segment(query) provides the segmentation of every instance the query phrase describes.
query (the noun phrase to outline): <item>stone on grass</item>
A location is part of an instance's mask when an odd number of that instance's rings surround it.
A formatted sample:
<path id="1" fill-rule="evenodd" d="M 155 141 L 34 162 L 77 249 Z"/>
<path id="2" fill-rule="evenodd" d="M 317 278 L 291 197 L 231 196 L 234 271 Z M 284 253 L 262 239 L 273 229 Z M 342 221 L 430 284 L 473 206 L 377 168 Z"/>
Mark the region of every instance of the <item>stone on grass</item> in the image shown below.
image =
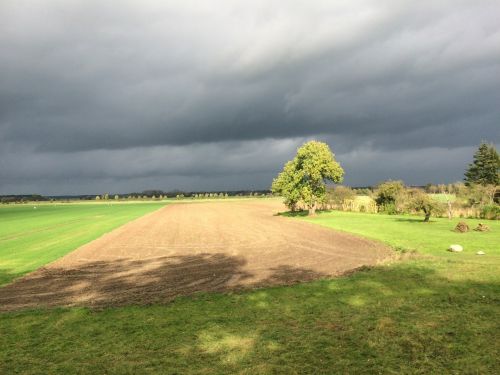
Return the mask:
<path id="1" fill-rule="evenodd" d="M 453 252 L 461 252 L 463 251 L 463 247 L 461 245 L 455 244 L 453 244 L 449 246 L 448 251 Z"/>
<path id="2" fill-rule="evenodd" d="M 469 226 L 464 222 L 459 222 L 455 228 L 455 231 L 462 233 L 468 232 L 469 230 Z"/>
<path id="3" fill-rule="evenodd" d="M 485 252 L 483 251 L 477 251 L 477 253 L 475 254 L 480 255 L 485 255 Z"/>

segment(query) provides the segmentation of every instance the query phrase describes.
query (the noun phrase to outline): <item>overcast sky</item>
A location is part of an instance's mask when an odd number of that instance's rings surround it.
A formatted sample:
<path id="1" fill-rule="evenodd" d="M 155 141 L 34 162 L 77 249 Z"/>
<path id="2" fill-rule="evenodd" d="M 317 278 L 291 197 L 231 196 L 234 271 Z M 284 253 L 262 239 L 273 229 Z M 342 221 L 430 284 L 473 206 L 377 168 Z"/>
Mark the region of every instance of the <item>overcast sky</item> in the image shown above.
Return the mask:
<path id="1" fill-rule="evenodd" d="M 146 189 L 182 189 L 190 191 L 267 188 L 284 163 L 293 157 L 297 147 L 308 139 L 326 140 L 346 171 L 345 183 L 356 186 L 371 185 L 385 179 L 402 179 L 410 185 L 459 181 L 481 139 L 500 144 L 500 4 L 499 0 L 359 1 L 164 1 L 70 1 L 40 1 L 0 0 L 0 194 L 25 193 L 56 194 L 87 194 L 140 191 Z"/>

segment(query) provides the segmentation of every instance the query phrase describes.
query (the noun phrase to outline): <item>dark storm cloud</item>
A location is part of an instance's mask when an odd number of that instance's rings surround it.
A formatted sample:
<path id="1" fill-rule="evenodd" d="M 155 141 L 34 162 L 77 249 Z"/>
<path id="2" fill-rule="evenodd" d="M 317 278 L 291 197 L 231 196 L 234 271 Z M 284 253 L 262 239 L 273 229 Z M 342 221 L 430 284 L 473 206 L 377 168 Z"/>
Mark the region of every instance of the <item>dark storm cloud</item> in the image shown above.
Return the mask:
<path id="1" fill-rule="evenodd" d="M 191 2 L 147 1 L 143 2 L 45 1 L 35 2 L 3 1 L 0 5 L 0 193 L 19 190 L 71 192 L 119 185 L 115 190 L 135 190 L 129 186 L 166 188 L 227 187 L 267 187 L 272 176 L 303 140 L 314 138 L 326 139 L 351 172 L 346 182 L 364 185 L 376 182 L 383 176 L 426 181 L 459 179 L 474 146 L 482 139 L 498 142 L 500 138 L 500 7 L 496 1 L 393 1 L 323 1 Z M 390 160 L 407 160 L 413 171 Z M 370 169 L 368 161 L 378 164 Z"/>

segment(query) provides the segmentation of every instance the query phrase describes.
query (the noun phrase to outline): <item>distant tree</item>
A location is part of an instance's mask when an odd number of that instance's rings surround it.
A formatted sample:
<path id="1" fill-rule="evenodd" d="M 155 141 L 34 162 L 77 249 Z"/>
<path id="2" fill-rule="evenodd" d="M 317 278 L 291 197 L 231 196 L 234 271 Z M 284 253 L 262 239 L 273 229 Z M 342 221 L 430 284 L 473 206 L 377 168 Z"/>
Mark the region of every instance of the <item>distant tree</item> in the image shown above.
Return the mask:
<path id="1" fill-rule="evenodd" d="M 225 193 L 225 198 L 228 198 L 228 193 Z"/>
<path id="2" fill-rule="evenodd" d="M 434 194 L 436 194 L 439 190 L 438 186 L 436 185 L 432 185 L 431 183 L 431 186 L 429 188 L 429 193 Z"/>
<path id="3" fill-rule="evenodd" d="M 395 181 L 390 180 L 379 184 L 375 191 L 375 200 L 379 209 L 379 210 L 388 212 L 389 213 L 396 213 L 395 206 L 398 196 L 404 192 L 405 186 L 403 182 L 399 180 Z"/>
<path id="4" fill-rule="evenodd" d="M 352 189 L 355 191 L 356 195 L 363 196 L 370 196 L 372 192 L 369 188 L 359 188 L 355 189 Z"/>
<path id="5" fill-rule="evenodd" d="M 110 199 L 109 198 L 109 194 L 107 193 L 105 193 L 103 198 L 106 200 Z"/>
<path id="6" fill-rule="evenodd" d="M 432 214 L 438 214 L 442 213 L 443 209 L 442 205 L 437 201 L 433 199 L 427 194 L 419 189 L 413 189 L 408 192 L 410 197 L 406 207 L 410 210 L 419 211 L 423 211 L 425 216 L 424 218 L 424 222 L 428 222 Z"/>
<path id="7" fill-rule="evenodd" d="M 309 211 L 310 215 L 314 214 L 316 209 L 316 205 L 324 200 L 326 192 L 325 180 L 331 181 L 337 183 L 342 181 L 344 172 L 342 168 L 336 161 L 332 152 L 326 143 L 315 141 L 311 141 L 306 143 L 297 150 L 297 154 L 293 160 L 286 163 L 281 173 L 273 180 L 272 189 L 273 193 L 281 194 L 284 198 L 287 205 L 291 210 L 295 210 L 299 201 L 304 202 Z"/>
<path id="8" fill-rule="evenodd" d="M 327 202 L 329 205 L 333 205 L 337 208 L 340 208 L 346 201 L 350 200 L 354 200 L 356 197 L 356 192 L 352 189 L 350 187 L 344 186 L 339 185 L 328 189 L 327 194 Z"/>
<path id="9" fill-rule="evenodd" d="M 473 156 L 473 161 L 469 166 L 465 174 L 465 183 L 468 187 L 473 184 L 490 185 L 500 185 L 500 157 L 493 144 L 488 144 L 483 142 Z"/>
<path id="10" fill-rule="evenodd" d="M 459 196 L 463 196 L 465 195 L 467 190 L 468 190 L 467 186 L 462 182 L 456 182 L 452 184 L 453 186 L 453 193 Z"/>
<path id="11" fill-rule="evenodd" d="M 98 194 L 95 198 L 95 200 L 100 200 L 101 198 Z"/>
<path id="12" fill-rule="evenodd" d="M 115 200 L 119 200 L 119 196 L 118 195 L 114 195 L 114 198 Z"/>

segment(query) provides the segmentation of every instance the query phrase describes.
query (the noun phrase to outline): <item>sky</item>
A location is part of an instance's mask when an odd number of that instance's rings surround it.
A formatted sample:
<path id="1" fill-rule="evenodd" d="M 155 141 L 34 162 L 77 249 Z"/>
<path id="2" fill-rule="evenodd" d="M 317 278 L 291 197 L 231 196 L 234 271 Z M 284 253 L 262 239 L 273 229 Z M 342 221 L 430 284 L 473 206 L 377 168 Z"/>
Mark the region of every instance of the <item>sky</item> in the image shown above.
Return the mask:
<path id="1" fill-rule="evenodd" d="M 463 179 L 464 171 L 481 140 L 500 145 L 500 1 L 443 0 L 263 1 L 184 1 L 0 0 L 0 194 L 42 194 L 46 195 L 124 193 L 149 189 L 198 191 L 253 190 L 269 188 L 273 179 L 302 143 L 313 139 L 327 142 L 345 171 L 345 185 L 366 186 L 388 179 L 403 179 L 407 184 L 446 183 Z"/>

